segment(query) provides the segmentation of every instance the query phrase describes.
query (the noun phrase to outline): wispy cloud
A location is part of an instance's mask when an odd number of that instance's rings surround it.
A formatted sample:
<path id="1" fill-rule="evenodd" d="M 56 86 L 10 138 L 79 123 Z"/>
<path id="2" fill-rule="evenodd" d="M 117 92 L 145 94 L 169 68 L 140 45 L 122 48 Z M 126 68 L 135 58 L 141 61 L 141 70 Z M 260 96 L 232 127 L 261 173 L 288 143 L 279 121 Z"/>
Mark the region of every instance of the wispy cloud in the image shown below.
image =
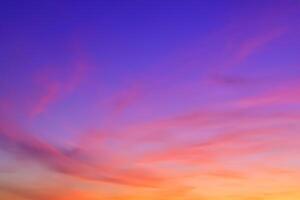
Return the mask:
<path id="1" fill-rule="evenodd" d="M 274 106 L 300 104 L 300 95 L 298 91 L 300 89 L 298 85 L 299 85 L 298 81 L 294 82 L 296 83 L 290 84 L 282 85 L 275 87 L 270 90 L 258 95 L 254 96 L 253 96 L 239 100 L 237 103 L 240 107 L 263 107 Z"/>
<path id="2" fill-rule="evenodd" d="M 38 77 L 40 85 L 42 89 L 41 93 L 35 103 L 35 104 L 30 112 L 30 117 L 35 117 L 41 114 L 47 110 L 50 106 L 69 95 L 73 93 L 80 84 L 85 77 L 86 77 L 87 73 L 90 68 L 90 63 L 83 60 L 77 60 L 73 65 L 75 66 L 71 68 L 73 69 L 63 80 L 59 80 L 49 77 L 49 72 L 46 74 L 42 74 Z M 57 73 L 59 72 L 54 72 Z"/>
<path id="3" fill-rule="evenodd" d="M 273 41 L 281 36 L 288 31 L 287 30 L 286 28 L 271 27 L 269 30 L 265 31 L 259 31 L 253 36 L 251 36 L 243 40 L 240 43 L 233 45 L 238 47 L 237 48 L 233 50 L 232 54 L 227 60 L 224 64 L 221 64 L 220 68 L 227 69 L 229 69 L 233 67 L 237 67 L 240 64 L 245 61 L 251 56 L 256 53 L 258 53 L 261 49 L 269 44 Z"/>
<path id="4" fill-rule="evenodd" d="M 41 140 L 31 134 L 26 132 L 15 123 L 11 124 L 5 123 L 7 124 L 1 124 L 0 139 L 2 150 L 12 153 L 16 156 L 28 159 L 39 163 L 52 170 L 73 176 L 89 180 L 101 181 L 110 183 L 123 184 L 142 186 L 152 186 L 162 180 L 161 178 L 150 171 L 137 167 L 133 167 L 123 168 L 111 166 L 107 163 L 103 163 L 93 164 L 87 160 L 81 161 L 78 157 L 74 156 L 63 150 Z"/>

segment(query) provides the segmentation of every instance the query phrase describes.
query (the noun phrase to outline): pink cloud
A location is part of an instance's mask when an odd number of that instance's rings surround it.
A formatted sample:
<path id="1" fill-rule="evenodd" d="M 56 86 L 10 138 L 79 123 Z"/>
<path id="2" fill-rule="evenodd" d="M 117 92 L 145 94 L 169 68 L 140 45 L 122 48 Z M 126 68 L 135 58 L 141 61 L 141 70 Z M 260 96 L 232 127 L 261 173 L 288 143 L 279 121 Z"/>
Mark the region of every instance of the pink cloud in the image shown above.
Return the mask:
<path id="1" fill-rule="evenodd" d="M 134 104 L 138 103 L 141 98 L 141 95 L 143 91 L 141 89 L 137 84 L 134 85 L 124 90 L 122 90 L 113 96 L 111 102 L 111 116 L 112 120 L 119 117 L 120 115 L 130 107 L 136 105 Z"/>
<path id="2" fill-rule="evenodd" d="M 114 166 L 106 162 L 104 157 L 104 163 L 95 163 L 91 160 L 89 160 L 88 152 L 79 149 L 80 156 L 75 156 L 36 137 L 25 131 L 15 123 L 9 123 L 5 119 L 6 123 L 0 123 L 0 135 L 1 149 L 13 154 L 14 155 L 23 159 L 31 160 L 41 164 L 49 169 L 72 176 L 88 180 L 100 181 L 109 183 L 122 184 L 141 186 L 152 186 L 162 181 L 161 177 L 150 170 L 133 166 L 122 167 Z M 84 161 L 80 159 L 84 157 Z"/>
<path id="3" fill-rule="evenodd" d="M 291 84 L 285 85 L 281 85 L 277 87 L 273 88 L 271 90 L 259 95 L 251 97 L 246 98 L 238 101 L 237 105 L 241 107 L 248 107 L 265 106 L 284 105 L 288 105 L 299 104 L 300 102 L 300 95 L 299 91 L 300 91 L 299 83 L 297 81 L 295 84 L 289 85 Z"/>
<path id="4" fill-rule="evenodd" d="M 31 116 L 37 116 L 46 110 L 50 104 L 51 105 L 54 102 L 58 100 L 60 92 L 60 89 L 59 84 L 55 83 L 47 85 L 47 87 L 45 91 L 45 94 L 41 96 L 37 103 L 36 104 L 31 111 Z"/>
<path id="5" fill-rule="evenodd" d="M 243 62 L 252 55 L 256 53 L 262 48 L 269 44 L 269 43 L 273 41 L 284 34 L 287 30 L 283 28 L 271 28 L 267 31 L 258 33 L 255 36 L 247 38 L 239 44 L 237 50 L 234 51 L 233 56 L 229 58 L 227 62 L 222 65 L 222 68 L 226 69 L 229 68 L 234 67 L 242 63 Z"/>
<path id="6" fill-rule="evenodd" d="M 41 114 L 46 111 L 49 107 L 50 106 L 69 95 L 71 95 L 76 89 L 80 84 L 86 75 L 89 68 L 90 68 L 89 63 L 88 63 L 83 60 L 77 60 L 74 64 L 73 71 L 63 80 L 55 80 L 49 77 L 49 72 L 38 77 L 39 83 L 43 89 L 42 93 L 37 100 L 35 104 L 30 112 L 30 117 L 35 117 Z"/>
<path id="7" fill-rule="evenodd" d="M 220 160 L 233 158 L 236 157 L 245 157 L 249 155 L 253 155 L 268 151 L 272 149 L 272 147 L 278 147 L 278 144 L 272 138 L 279 134 L 283 130 L 272 128 L 270 129 L 255 129 L 247 131 L 239 131 L 220 134 L 216 136 L 206 140 L 202 141 L 189 142 L 184 144 L 171 146 L 162 150 L 156 151 L 151 153 L 143 158 L 142 162 L 150 163 L 153 162 L 176 162 L 194 164 L 205 164 L 210 165 L 215 164 L 220 162 Z M 257 140 L 258 137 L 261 140 Z"/>

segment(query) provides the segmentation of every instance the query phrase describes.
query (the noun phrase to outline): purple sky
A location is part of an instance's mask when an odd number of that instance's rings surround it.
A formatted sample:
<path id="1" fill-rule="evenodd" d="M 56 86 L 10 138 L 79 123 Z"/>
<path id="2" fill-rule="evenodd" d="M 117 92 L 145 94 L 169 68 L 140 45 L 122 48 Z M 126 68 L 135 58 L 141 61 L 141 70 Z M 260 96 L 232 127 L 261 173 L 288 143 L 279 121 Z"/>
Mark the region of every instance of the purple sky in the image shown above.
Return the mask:
<path id="1" fill-rule="evenodd" d="M 112 200 L 184 199 L 189 200 L 282 199 L 287 200 L 300 198 L 299 188 L 300 170 L 300 131 L 300 2 L 296 0 L 248 1 L 101 1 L 9 1 L 1 3 L 0 12 L 0 199 L 27 200 L 66 200 L 70 199 L 87 200 L 107 199 Z"/>

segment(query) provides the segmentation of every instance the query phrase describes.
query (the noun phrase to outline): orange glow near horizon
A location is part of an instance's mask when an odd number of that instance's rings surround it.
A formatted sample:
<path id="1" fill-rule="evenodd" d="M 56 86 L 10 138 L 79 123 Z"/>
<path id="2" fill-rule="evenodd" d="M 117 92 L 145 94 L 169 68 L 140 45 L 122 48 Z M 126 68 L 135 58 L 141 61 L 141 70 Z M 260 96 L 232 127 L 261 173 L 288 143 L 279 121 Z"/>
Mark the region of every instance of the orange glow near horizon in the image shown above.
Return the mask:
<path id="1" fill-rule="evenodd" d="M 0 32 L 0 181 L 0 200 L 295 200 L 300 199 L 300 131 L 300 2 L 296 1 L 158 1 L 78 1 L 70 2 L 64 1 L 43 3 L 33 1 L 23 2 L 11 1 L 4 3 L 0 11 L 4 27 Z"/>

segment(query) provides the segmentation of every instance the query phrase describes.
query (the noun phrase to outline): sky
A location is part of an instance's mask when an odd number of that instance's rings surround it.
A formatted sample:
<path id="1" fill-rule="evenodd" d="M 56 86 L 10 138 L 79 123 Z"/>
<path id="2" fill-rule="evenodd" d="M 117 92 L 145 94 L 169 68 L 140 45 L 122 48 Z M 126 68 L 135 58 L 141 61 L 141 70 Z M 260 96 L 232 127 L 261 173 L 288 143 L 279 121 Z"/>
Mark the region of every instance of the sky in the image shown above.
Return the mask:
<path id="1" fill-rule="evenodd" d="M 300 0 L 209 1 L 180 0 L 142 1 L 126 0 L 22 1 L 12 0 L 1 3 L 0 10 L 0 200 L 258 200 L 300 200 L 300 6 Z"/>

